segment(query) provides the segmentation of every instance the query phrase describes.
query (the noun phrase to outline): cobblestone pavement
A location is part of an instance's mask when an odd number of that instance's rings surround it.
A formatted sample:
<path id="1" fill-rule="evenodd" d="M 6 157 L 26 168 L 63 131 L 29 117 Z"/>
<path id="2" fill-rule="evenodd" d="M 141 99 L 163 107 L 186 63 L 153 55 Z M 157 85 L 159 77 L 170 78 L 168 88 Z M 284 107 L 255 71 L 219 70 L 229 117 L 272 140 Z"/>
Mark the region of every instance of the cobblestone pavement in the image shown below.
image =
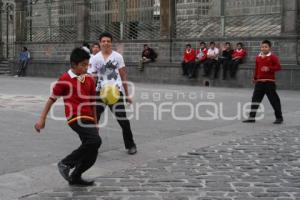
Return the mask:
<path id="1" fill-rule="evenodd" d="M 277 200 L 300 199 L 300 127 L 291 127 L 287 129 L 281 129 L 239 139 L 213 146 L 202 148 L 179 156 L 161 160 L 158 160 L 136 168 L 114 173 L 104 177 L 99 177 L 96 179 L 97 183 L 96 187 L 85 188 L 67 187 L 48 191 L 21 198 L 24 200 L 34 200 L 38 199 L 47 200 L 101 200 L 201 200 L 212 199 L 221 200 L 242 199 L 240 200 L 261 199 L 266 200 L 273 199 Z"/>

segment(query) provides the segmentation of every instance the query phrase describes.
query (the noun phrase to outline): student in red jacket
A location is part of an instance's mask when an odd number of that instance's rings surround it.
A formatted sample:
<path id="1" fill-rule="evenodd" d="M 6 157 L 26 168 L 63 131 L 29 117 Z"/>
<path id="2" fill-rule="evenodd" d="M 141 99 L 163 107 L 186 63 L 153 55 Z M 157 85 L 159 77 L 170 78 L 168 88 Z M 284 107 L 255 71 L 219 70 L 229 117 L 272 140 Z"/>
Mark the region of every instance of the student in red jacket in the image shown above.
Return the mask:
<path id="1" fill-rule="evenodd" d="M 96 161 L 98 153 L 98 150 L 102 142 L 98 132 L 96 116 L 95 98 L 96 92 L 94 79 L 86 74 L 88 68 L 90 55 L 82 48 L 75 48 L 70 55 L 71 67 L 68 71 L 61 75 L 59 79 L 54 86 L 52 90 L 52 94 L 49 98 L 45 106 L 39 119 L 35 125 L 36 131 L 40 132 L 45 126 L 48 113 L 53 105 L 59 97 L 63 97 L 65 106 L 65 115 L 68 120 L 68 124 L 73 131 L 77 133 L 81 141 L 80 147 L 67 156 L 58 163 L 58 168 L 63 178 L 67 180 L 70 185 L 79 186 L 90 186 L 94 185 L 94 181 L 90 181 L 82 179 L 82 174 L 90 168 Z"/>
<path id="2" fill-rule="evenodd" d="M 207 57 L 207 53 L 208 51 L 206 47 L 206 43 L 202 41 L 201 43 L 200 41 L 200 46 L 199 50 L 196 51 L 196 59 L 194 67 L 192 70 L 192 76 L 195 77 L 196 77 L 197 72 L 198 71 L 196 70 L 201 68 L 201 64 L 202 64 L 206 61 Z"/>
<path id="3" fill-rule="evenodd" d="M 267 40 L 264 40 L 261 45 L 261 52 L 256 58 L 256 64 L 253 81 L 255 84 L 255 88 L 253 94 L 252 100 L 251 111 L 248 119 L 242 122 L 247 123 L 254 123 L 255 121 L 256 112 L 265 94 L 266 94 L 275 112 L 276 119 L 273 124 L 280 124 L 283 122 L 283 118 L 281 108 L 281 104 L 280 99 L 276 91 L 275 76 L 275 72 L 281 70 L 281 66 L 279 60 L 277 56 L 271 52 L 271 42 Z"/>
<path id="4" fill-rule="evenodd" d="M 232 60 L 230 64 L 229 71 L 230 69 L 230 76 L 231 78 L 235 78 L 237 70 L 238 70 L 238 67 L 242 62 L 247 53 L 246 52 L 244 48 L 243 49 L 243 44 L 239 42 L 240 43 L 237 43 L 236 49 L 234 51 L 232 55 Z"/>
<path id="5" fill-rule="evenodd" d="M 192 49 L 190 44 L 187 44 L 184 52 L 182 64 L 183 75 L 185 76 L 189 76 L 191 79 L 192 75 L 191 72 L 194 67 L 195 64 L 196 54 L 195 50 L 193 48 Z"/>

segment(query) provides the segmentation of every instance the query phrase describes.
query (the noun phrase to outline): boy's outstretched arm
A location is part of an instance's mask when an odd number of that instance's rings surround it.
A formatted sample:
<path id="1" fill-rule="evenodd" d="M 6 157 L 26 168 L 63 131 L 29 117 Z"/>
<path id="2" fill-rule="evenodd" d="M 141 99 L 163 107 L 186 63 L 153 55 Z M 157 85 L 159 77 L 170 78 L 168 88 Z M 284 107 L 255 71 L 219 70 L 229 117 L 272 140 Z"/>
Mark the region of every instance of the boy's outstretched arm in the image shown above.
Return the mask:
<path id="1" fill-rule="evenodd" d="M 46 103 L 46 104 L 43 110 L 39 119 L 36 123 L 34 127 L 37 132 L 41 132 L 39 131 L 45 127 L 46 120 L 48 113 L 50 110 L 53 104 L 55 103 L 56 99 L 55 97 L 51 96 Z"/>

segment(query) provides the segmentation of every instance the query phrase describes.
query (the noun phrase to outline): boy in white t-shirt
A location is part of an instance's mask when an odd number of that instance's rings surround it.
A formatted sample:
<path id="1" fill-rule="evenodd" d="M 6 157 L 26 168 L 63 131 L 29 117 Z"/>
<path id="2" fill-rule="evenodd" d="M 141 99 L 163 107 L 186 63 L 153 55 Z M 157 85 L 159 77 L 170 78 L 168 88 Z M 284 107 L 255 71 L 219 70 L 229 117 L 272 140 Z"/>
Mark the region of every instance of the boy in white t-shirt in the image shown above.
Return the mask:
<path id="1" fill-rule="evenodd" d="M 123 90 L 125 93 L 125 98 L 128 103 L 132 103 L 132 100 L 128 92 L 127 78 L 127 74 L 124 61 L 123 56 L 117 52 L 112 50 L 112 42 L 113 38 L 111 34 L 107 32 L 105 32 L 100 35 L 99 40 L 101 51 L 94 56 L 91 60 L 91 70 L 88 71 L 91 73 L 97 75 L 97 84 L 96 88 L 97 94 L 100 94 L 100 90 L 107 84 L 114 85 L 119 89 L 121 95 L 118 101 L 114 104 L 109 106 L 110 110 L 113 112 L 116 117 L 118 122 L 122 129 L 123 137 L 126 150 L 127 148 L 128 154 L 132 155 L 137 153 L 137 149 L 133 137 L 129 121 L 126 116 Z M 102 113 L 105 111 L 106 106 L 100 98 L 98 100 L 96 108 L 97 112 L 97 120 L 99 121 Z"/>
<path id="2" fill-rule="evenodd" d="M 210 42 L 210 48 L 208 50 L 207 55 L 207 59 L 204 64 L 204 77 L 209 77 L 211 73 L 211 70 L 214 69 L 214 77 L 215 79 L 218 78 L 218 74 L 220 66 L 219 63 L 219 49 L 216 47 L 215 42 Z"/>

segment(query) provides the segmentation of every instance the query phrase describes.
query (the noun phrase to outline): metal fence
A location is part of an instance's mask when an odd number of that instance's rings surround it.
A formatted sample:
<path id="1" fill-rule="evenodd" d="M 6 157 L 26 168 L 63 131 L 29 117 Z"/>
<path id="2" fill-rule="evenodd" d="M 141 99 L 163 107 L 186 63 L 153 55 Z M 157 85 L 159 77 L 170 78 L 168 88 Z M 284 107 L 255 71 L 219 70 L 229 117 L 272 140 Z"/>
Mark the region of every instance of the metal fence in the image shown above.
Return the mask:
<path id="1" fill-rule="evenodd" d="M 174 39 L 187 39 L 207 37 L 237 37 L 272 36 L 280 35 L 281 31 L 282 17 L 282 0 L 199 0 L 189 1 L 177 0 L 175 8 L 175 25 L 172 31 Z M 160 0 L 89 0 L 87 4 L 88 16 L 86 23 L 86 40 L 92 41 L 97 40 L 100 32 L 107 31 L 112 33 L 116 39 L 125 40 L 151 40 L 160 38 Z M 25 21 L 20 17 L 24 32 L 23 41 L 75 41 L 77 37 L 77 7 L 76 0 L 28 0 L 25 10 L 19 11 L 21 16 L 25 16 Z"/>
<path id="2" fill-rule="evenodd" d="M 243 37 L 266 36 L 279 36 L 281 32 L 282 18 L 282 0 L 206 0 L 200 0 L 193 3 L 187 3 L 184 1 L 177 1 L 176 8 L 176 27 L 174 31 L 175 38 L 185 39 L 207 37 Z"/>
<path id="3" fill-rule="evenodd" d="M 66 0 L 62 1 L 54 0 L 47 0 L 43 1 L 30 1 L 26 6 L 24 11 L 17 11 L 20 12 L 25 12 L 25 22 L 23 22 L 24 30 L 24 34 L 25 34 L 23 38 L 27 41 L 33 41 L 37 42 L 44 41 L 74 41 L 76 38 L 76 11 L 75 0 Z"/>
<path id="4" fill-rule="evenodd" d="M 159 17 L 159 1 L 155 0 L 91 0 L 89 7 L 90 11 L 89 20 L 89 39 L 94 40 L 98 37 L 100 33 L 104 31 L 108 31 L 112 33 L 117 39 L 126 40 L 134 40 L 138 39 L 143 40 L 150 39 L 154 39 L 159 37 L 160 24 Z"/>

